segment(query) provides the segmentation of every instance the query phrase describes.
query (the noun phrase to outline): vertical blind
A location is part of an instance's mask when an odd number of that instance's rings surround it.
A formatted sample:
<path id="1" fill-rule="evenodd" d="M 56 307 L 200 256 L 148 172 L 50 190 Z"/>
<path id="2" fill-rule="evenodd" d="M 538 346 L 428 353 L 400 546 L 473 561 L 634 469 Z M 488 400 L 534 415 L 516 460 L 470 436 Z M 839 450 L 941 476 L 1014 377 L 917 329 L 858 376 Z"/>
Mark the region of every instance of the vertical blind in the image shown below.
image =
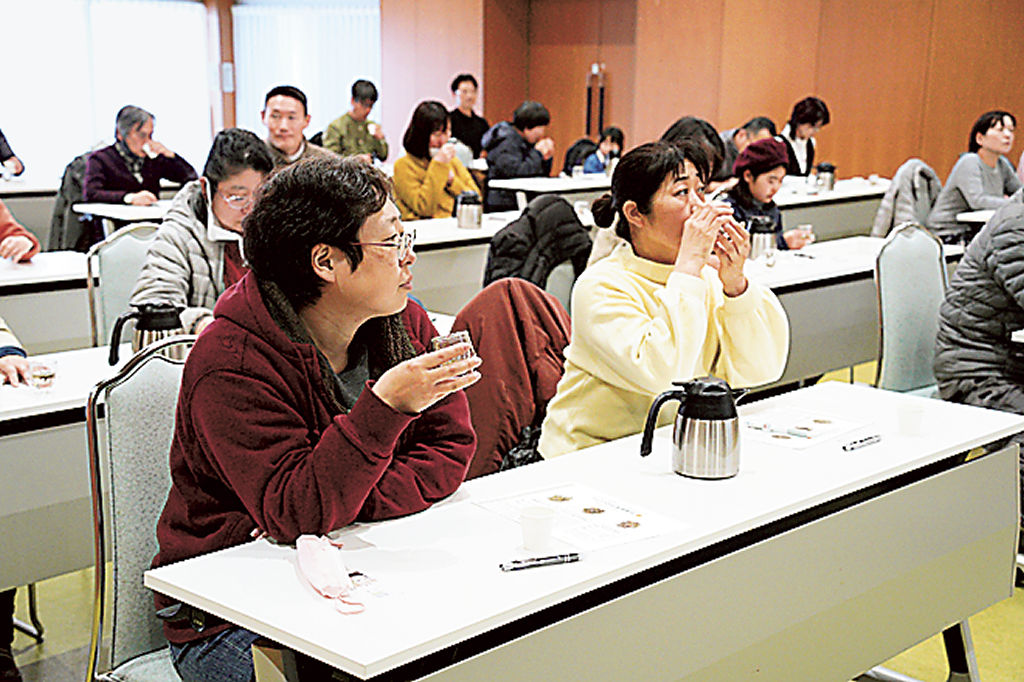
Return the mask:
<path id="1" fill-rule="evenodd" d="M 352 82 L 365 77 L 380 88 L 381 66 L 380 10 L 378 0 L 334 0 L 293 2 L 249 0 L 232 7 L 236 88 L 236 124 L 266 136 L 260 117 L 266 92 L 278 85 L 295 85 L 307 95 L 311 122 L 305 133 L 309 137 L 325 128 L 328 123 L 349 109 Z M 380 120 L 382 104 L 379 100 L 372 114 L 374 120 Z"/>
<path id="2" fill-rule="evenodd" d="M 3 28 L 0 75 L 0 128 L 26 167 L 26 177 L 36 182 L 58 186 L 64 166 L 73 158 L 95 146 L 113 141 L 116 112 L 127 103 L 137 105 L 155 114 L 154 136 L 201 171 L 211 142 L 210 90 L 207 68 L 206 14 L 202 3 L 191 0 L 50 0 L 43 2 L 0 0 L 0 24 Z"/>

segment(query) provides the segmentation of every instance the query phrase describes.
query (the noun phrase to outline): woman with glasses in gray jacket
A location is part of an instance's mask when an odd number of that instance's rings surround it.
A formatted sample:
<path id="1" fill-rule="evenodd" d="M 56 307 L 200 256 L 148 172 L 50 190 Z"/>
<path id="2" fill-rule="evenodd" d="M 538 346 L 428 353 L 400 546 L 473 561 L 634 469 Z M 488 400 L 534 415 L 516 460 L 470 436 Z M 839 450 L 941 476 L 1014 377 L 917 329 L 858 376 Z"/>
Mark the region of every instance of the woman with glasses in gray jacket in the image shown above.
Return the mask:
<path id="1" fill-rule="evenodd" d="M 273 161 L 264 142 L 250 131 L 234 128 L 219 132 L 213 142 L 202 177 L 186 184 L 177 194 L 150 248 L 130 301 L 133 306 L 148 303 L 168 303 L 185 309 L 180 318 L 186 333 L 199 333 L 212 319 L 212 310 L 217 299 L 226 288 L 241 278 L 248 269 L 241 250 L 243 218 L 248 214 L 257 189 L 273 168 Z"/>

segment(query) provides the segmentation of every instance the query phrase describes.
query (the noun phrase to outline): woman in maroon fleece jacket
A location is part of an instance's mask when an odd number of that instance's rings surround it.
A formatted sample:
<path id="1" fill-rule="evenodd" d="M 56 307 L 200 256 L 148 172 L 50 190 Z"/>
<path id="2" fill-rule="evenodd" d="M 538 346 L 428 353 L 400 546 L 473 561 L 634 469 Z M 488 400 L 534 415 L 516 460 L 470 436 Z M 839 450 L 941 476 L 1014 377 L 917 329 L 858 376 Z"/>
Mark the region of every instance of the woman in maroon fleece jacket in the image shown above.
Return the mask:
<path id="1" fill-rule="evenodd" d="M 185 365 L 170 456 L 172 486 L 156 531 L 160 547 L 155 566 L 246 542 L 259 532 L 285 543 L 304 533 L 321 534 L 360 520 L 384 519 L 420 511 L 453 493 L 463 480 L 476 443 L 463 390 L 478 379 L 478 357 L 446 363 L 469 349 L 466 343 L 425 353 L 435 329 L 420 306 L 406 304 L 412 281 L 412 231 L 403 229 L 396 206 L 388 197 L 388 180 L 378 171 L 354 159 L 321 159 L 295 164 L 266 181 L 245 224 L 244 252 L 252 271 L 222 295 L 214 310 L 214 321 L 202 332 Z M 166 624 L 175 665 L 183 679 L 249 680 L 253 675 L 250 646 L 256 634 L 209 618 L 201 634 L 182 621 Z"/>

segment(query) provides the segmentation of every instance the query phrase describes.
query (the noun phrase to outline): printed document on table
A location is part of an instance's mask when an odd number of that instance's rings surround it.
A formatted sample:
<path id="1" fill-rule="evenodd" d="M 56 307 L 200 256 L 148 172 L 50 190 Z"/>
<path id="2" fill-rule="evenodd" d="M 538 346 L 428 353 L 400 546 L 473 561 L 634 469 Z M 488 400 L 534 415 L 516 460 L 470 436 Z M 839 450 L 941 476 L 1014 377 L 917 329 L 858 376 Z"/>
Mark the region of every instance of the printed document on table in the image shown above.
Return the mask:
<path id="1" fill-rule="evenodd" d="M 762 410 L 751 416 L 742 418 L 743 438 L 748 438 L 752 441 L 766 443 L 793 449 L 805 449 L 825 441 L 866 426 L 866 424 L 837 417 L 828 413 L 782 407 Z"/>
<path id="2" fill-rule="evenodd" d="M 684 524 L 663 515 L 626 503 L 582 485 L 569 483 L 518 495 L 474 503 L 482 507 L 518 523 L 523 509 L 529 507 L 546 507 L 556 513 L 552 533 L 555 539 L 571 545 L 582 551 L 589 551 L 665 534 L 683 528 Z"/>

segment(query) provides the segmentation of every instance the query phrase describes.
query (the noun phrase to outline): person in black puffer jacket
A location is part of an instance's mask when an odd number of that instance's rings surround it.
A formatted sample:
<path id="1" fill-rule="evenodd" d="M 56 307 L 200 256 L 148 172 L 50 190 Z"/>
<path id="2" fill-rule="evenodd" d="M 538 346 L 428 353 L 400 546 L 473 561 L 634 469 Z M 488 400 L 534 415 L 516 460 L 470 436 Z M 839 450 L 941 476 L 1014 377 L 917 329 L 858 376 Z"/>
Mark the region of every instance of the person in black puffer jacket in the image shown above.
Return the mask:
<path id="1" fill-rule="evenodd" d="M 484 135 L 483 144 L 488 153 L 488 182 L 497 179 L 543 176 L 549 176 L 552 167 L 555 144 L 546 134 L 546 127 L 550 122 L 550 115 L 546 108 L 538 102 L 526 101 L 515 110 L 512 123 L 497 124 Z M 517 209 L 514 193 L 508 190 L 488 189 L 485 206 L 487 212 Z"/>
<path id="2" fill-rule="evenodd" d="M 941 396 L 946 400 L 1016 413 L 1024 415 L 1024 343 L 1010 340 L 1013 333 L 1024 328 L 1024 260 L 1020 257 L 1024 246 L 1024 189 L 1017 191 L 970 243 L 953 277 L 940 309 L 934 370 Z M 1024 431 L 1012 437 L 1013 441 L 1024 445 Z M 1021 465 L 1022 496 L 1024 494 L 1024 459 Z M 1024 550 L 1024 516 L 1020 546 Z"/>

